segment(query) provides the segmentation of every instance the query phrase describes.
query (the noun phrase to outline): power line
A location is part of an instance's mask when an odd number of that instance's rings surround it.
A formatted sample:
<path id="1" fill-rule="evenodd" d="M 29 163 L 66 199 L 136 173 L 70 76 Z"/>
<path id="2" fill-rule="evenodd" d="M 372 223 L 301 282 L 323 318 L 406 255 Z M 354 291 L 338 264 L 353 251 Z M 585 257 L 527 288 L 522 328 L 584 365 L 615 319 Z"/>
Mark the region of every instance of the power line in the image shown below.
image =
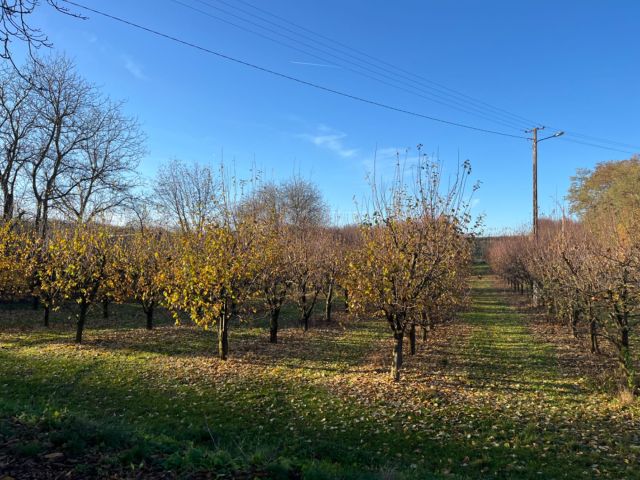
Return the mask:
<path id="1" fill-rule="evenodd" d="M 312 49 L 330 57 L 331 59 L 321 56 L 299 47 L 248 28 L 179 0 L 168 0 L 173 3 L 246 32 L 253 34 L 288 48 L 302 53 L 329 64 L 341 67 L 348 71 L 410 94 L 484 119 L 517 130 L 522 130 L 524 126 L 509 119 L 497 118 L 494 113 L 485 111 L 473 105 L 467 105 L 454 98 L 445 98 L 440 95 L 424 89 L 397 78 L 396 72 L 386 69 L 381 69 L 371 62 L 363 62 L 358 59 L 357 61 L 366 65 L 357 64 L 352 61 L 288 35 L 212 5 L 207 2 L 200 0 L 195 1 L 244 22 L 296 43 Z M 383 70 L 383 74 L 367 66 L 372 64 L 375 69 Z M 297 35 L 293 30 L 285 29 Z M 335 64 L 336 60 L 341 63 Z M 389 72 L 392 76 L 384 72 Z"/>
<path id="2" fill-rule="evenodd" d="M 360 63 L 359 67 L 364 68 L 368 71 L 373 71 L 369 68 L 363 67 L 362 64 L 369 66 L 393 76 L 393 77 L 384 76 L 398 82 L 423 92 L 427 89 L 429 90 L 428 94 L 447 101 L 452 102 L 465 108 L 471 108 L 477 112 L 481 112 L 484 117 L 496 122 L 495 118 L 500 118 L 500 122 L 511 122 L 508 126 L 516 125 L 515 129 L 522 130 L 523 126 L 530 127 L 532 121 L 518 119 L 518 124 L 512 117 L 518 117 L 508 112 L 502 111 L 496 107 L 486 104 L 483 106 L 474 105 L 484 103 L 469 97 L 465 99 L 456 98 L 465 96 L 446 87 L 438 85 L 433 82 L 426 81 L 421 77 L 415 74 L 407 75 L 408 72 L 396 67 L 379 60 L 372 62 L 365 57 L 373 58 L 354 49 L 347 46 L 340 48 L 332 46 L 326 42 L 320 41 L 286 26 L 250 12 L 224 0 L 213 0 L 258 20 L 278 28 L 328 49 L 355 60 Z M 291 39 L 291 37 L 261 25 L 223 9 L 213 6 L 210 1 L 202 0 L 192 0 L 198 3 L 205 5 L 211 8 L 240 19 L 243 21 Z M 300 30 L 308 31 L 321 38 L 328 38 L 279 17 L 275 16 L 276 17 Z M 336 58 L 333 54 L 327 52 L 313 45 L 305 44 L 309 47 L 329 54 Z M 344 57 L 339 57 L 343 61 L 353 64 L 353 60 L 345 60 Z M 455 92 L 455 96 L 447 92 L 446 89 Z M 486 115 L 493 115 L 494 118 L 486 117 Z M 254 7 L 259 10 L 268 13 L 260 8 Z M 392 68 L 385 67 L 384 65 L 390 65 Z M 296 38 L 291 40 L 300 42 Z M 340 45 L 339 42 L 331 41 Z M 171 1 L 176 2 L 179 0 L 172 0 Z M 241 2 L 247 5 L 249 3 Z M 490 110 L 496 110 L 496 113 Z M 355 56 L 352 52 L 356 52 Z"/>
<path id="3" fill-rule="evenodd" d="M 224 59 L 248 67 L 285 79 L 339 96 L 392 111 L 448 125 L 480 132 L 513 138 L 526 139 L 527 137 L 494 130 L 486 129 L 443 119 L 401 108 L 341 91 L 282 73 L 212 50 L 208 48 L 150 28 L 114 15 L 77 3 L 71 0 L 63 0 L 64 2 L 74 6 L 146 32 Z"/>
<path id="4" fill-rule="evenodd" d="M 640 146 L 631 144 L 614 141 L 601 138 L 593 136 L 581 134 L 579 133 L 567 131 L 566 133 L 572 136 L 588 140 L 596 141 L 602 143 L 613 145 L 640 150 Z"/>
<path id="5" fill-rule="evenodd" d="M 567 138 L 563 137 L 559 139 L 561 140 L 573 143 L 578 144 L 584 145 L 606 150 L 615 151 L 628 154 L 633 154 L 634 152 L 629 150 L 625 150 L 618 148 L 601 145 L 595 143 L 578 140 L 571 138 Z"/>
<path id="6" fill-rule="evenodd" d="M 354 58 L 359 58 L 347 52 L 353 52 L 360 57 L 368 58 L 374 62 L 367 62 L 360 58 L 359 60 L 381 69 L 395 74 L 402 73 L 404 78 L 440 92 L 446 95 L 458 97 L 475 104 L 481 105 L 485 108 L 493 110 L 520 122 L 525 122 L 526 126 L 535 125 L 542 126 L 544 122 L 538 122 L 485 102 L 428 79 L 413 72 L 408 71 L 390 63 L 372 56 L 364 52 L 287 19 L 255 5 L 245 0 L 235 0 L 239 3 L 288 25 L 338 46 L 342 49 L 344 54 Z M 598 148 L 627 153 L 634 153 L 618 147 L 640 150 L 640 146 L 606 139 L 571 131 L 566 131 L 566 136 L 577 137 L 582 141 L 564 137 L 563 140 Z M 213 0 L 245 13 L 270 24 L 278 26 L 295 34 L 295 31 L 261 16 L 253 14 L 225 0 Z M 308 35 L 296 34 L 332 49 L 327 43 L 311 39 Z M 380 67 L 375 63 L 391 67 L 393 71 Z M 202 4 L 209 4 L 203 0 L 194 0 Z M 558 130 L 555 127 L 549 127 Z"/>
<path id="7" fill-rule="evenodd" d="M 422 76 L 375 57 L 367 53 L 357 49 L 303 26 L 289 20 L 243 0 L 235 0 L 238 2 L 298 29 L 337 45 L 342 48 L 355 53 L 360 56 L 391 68 L 394 73 L 400 72 L 405 74 L 405 78 L 411 78 L 418 79 L 418 83 L 431 85 L 426 88 L 433 88 L 440 91 L 446 91 L 450 95 L 456 96 L 491 109 L 519 120 L 529 127 L 529 125 L 538 123 L 531 120 L 498 107 L 455 90 L 445 85 L 433 81 Z M 216 0 L 219 2 L 237 9 L 241 10 L 228 2 L 221 0 Z M 196 0 L 202 2 L 202 0 Z"/>

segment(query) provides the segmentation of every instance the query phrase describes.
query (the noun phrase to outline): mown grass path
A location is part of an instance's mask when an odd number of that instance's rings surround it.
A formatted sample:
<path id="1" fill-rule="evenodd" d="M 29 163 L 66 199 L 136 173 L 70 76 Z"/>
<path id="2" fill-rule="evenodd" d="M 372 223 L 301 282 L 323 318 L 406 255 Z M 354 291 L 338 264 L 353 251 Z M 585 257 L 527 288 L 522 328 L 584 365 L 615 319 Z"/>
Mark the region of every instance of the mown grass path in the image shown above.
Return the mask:
<path id="1" fill-rule="evenodd" d="M 463 319 L 467 328 L 455 344 L 451 371 L 465 380 L 462 390 L 469 415 L 480 419 L 469 434 L 479 436 L 477 444 L 490 455 L 481 455 L 483 466 L 479 476 L 510 478 L 640 478 L 640 425 L 637 406 L 621 406 L 610 394 L 598 391 L 575 369 L 564 369 L 555 344 L 543 340 L 532 332 L 530 319 L 515 306 L 515 296 L 500 288 L 498 280 L 490 275 L 475 279 L 472 295 L 473 306 Z"/>
<path id="2" fill-rule="evenodd" d="M 0 479 L 5 473 L 17 478 L 198 478 L 429 479 L 562 479 L 585 478 L 640 479 L 640 426 L 638 405 L 621 406 L 612 395 L 597 390 L 575 365 L 583 356 L 566 357 L 563 344 L 541 337 L 495 278 L 485 275 L 473 279 L 472 306 L 461 318 L 436 330 L 406 361 L 400 384 L 390 381 L 388 374 L 392 340 L 384 322 L 364 322 L 315 327 L 304 335 L 294 326 L 281 331 L 282 344 L 269 345 L 264 326 L 239 326 L 231 332 L 231 360 L 222 363 L 215 358 L 215 336 L 196 327 L 165 324 L 149 333 L 128 316 L 124 326 L 117 320 L 87 331 L 86 344 L 77 348 L 72 342 L 72 325 L 60 325 L 49 330 L 34 326 L 0 329 Z"/>

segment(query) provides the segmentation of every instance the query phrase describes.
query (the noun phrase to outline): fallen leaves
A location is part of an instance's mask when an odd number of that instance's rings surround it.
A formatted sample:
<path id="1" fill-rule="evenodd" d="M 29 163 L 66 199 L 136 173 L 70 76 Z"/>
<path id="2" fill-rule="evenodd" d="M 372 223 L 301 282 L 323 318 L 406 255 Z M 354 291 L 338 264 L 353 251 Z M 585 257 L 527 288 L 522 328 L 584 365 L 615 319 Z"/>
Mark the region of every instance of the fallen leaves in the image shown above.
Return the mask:
<path id="1" fill-rule="evenodd" d="M 515 308 L 505 304 L 505 296 L 483 280 L 476 285 L 473 308 L 458 322 L 439 326 L 424 344 L 419 342 L 416 356 L 406 356 L 401 383 L 389 380 L 387 363 L 392 346 L 384 324 L 361 322 L 345 329 L 318 325 L 302 336 L 298 329 L 286 328 L 279 333 L 281 344 L 269 345 L 266 331 L 248 326 L 231 330 L 232 356 L 226 363 L 215 359 L 215 335 L 192 326 L 161 326 L 151 332 L 137 328 L 110 328 L 87 331 L 86 344 L 78 349 L 67 340 L 65 332 L 11 332 L 0 335 L 1 357 L 2 386 L 11 398 L 55 406 L 66 403 L 71 410 L 90 417 L 103 428 L 113 422 L 181 449 L 195 438 L 210 449 L 211 438 L 226 439 L 232 447 L 255 441 L 262 445 L 278 445 L 277 455 L 301 458 L 328 458 L 342 469 L 354 463 L 361 469 L 389 468 L 404 471 L 492 477 L 499 471 L 523 477 L 532 467 L 545 478 L 560 478 L 563 472 L 613 478 L 630 478 L 640 462 L 638 405 L 620 407 L 583 381 L 573 352 L 541 335 Z M 71 460 L 64 450 L 48 446 L 29 461 L 32 465 L 66 463 Z M 13 437 L 30 440 L 22 431 Z"/>

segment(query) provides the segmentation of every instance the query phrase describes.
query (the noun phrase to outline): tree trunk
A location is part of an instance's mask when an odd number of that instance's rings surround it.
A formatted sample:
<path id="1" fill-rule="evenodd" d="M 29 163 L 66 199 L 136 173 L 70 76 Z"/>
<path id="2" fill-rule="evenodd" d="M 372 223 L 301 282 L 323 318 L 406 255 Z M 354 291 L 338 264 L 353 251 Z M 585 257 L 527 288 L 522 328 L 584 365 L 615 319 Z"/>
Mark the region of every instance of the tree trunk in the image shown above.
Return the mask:
<path id="1" fill-rule="evenodd" d="M 228 352 L 228 315 L 226 311 L 226 305 L 222 311 L 218 320 L 218 352 L 220 360 L 227 360 Z"/>
<path id="2" fill-rule="evenodd" d="M 531 293 L 533 305 L 534 307 L 538 307 L 541 306 L 539 291 L 537 284 L 533 282 L 528 282 L 527 285 L 529 286 Z"/>
<path id="3" fill-rule="evenodd" d="M 598 343 L 597 334 L 597 325 L 596 320 L 592 318 L 590 322 L 590 329 L 591 349 L 591 353 L 598 354 L 600 354 L 600 351 Z"/>
<path id="4" fill-rule="evenodd" d="M 572 315 L 570 325 L 571 332 L 574 338 L 578 338 L 578 333 L 577 326 L 580 316 L 580 310 L 576 308 L 574 308 L 572 312 Z"/>
<path id="5" fill-rule="evenodd" d="M 344 294 L 345 312 L 348 313 L 349 313 L 349 293 L 347 288 L 344 288 Z"/>
<path id="6" fill-rule="evenodd" d="M 309 327 L 309 320 L 313 313 L 314 308 L 318 297 L 319 291 L 315 289 L 312 293 L 311 297 L 305 293 L 301 299 L 301 304 L 300 311 L 302 316 L 301 321 L 303 328 L 304 332 L 308 331 Z"/>
<path id="7" fill-rule="evenodd" d="M 4 221 L 8 221 L 12 219 L 13 215 L 14 203 L 13 194 L 7 192 L 4 194 L 3 217 Z"/>
<path id="8" fill-rule="evenodd" d="M 624 375 L 627 386 L 631 392 L 635 392 L 636 388 L 636 384 L 634 364 L 633 358 L 630 351 L 629 338 L 629 316 L 627 311 L 621 312 L 616 308 L 616 318 L 619 328 L 619 346 L 620 344 L 619 358 L 620 366 Z"/>
<path id="9" fill-rule="evenodd" d="M 409 336 L 410 344 L 410 353 L 411 355 L 415 355 L 416 351 L 416 328 L 415 324 L 412 324 L 410 328 Z"/>
<path id="10" fill-rule="evenodd" d="M 40 238 L 46 238 L 48 231 L 48 209 L 49 211 L 48 203 L 48 199 L 43 202 L 41 213 L 40 223 L 39 228 Z"/>
<path id="11" fill-rule="evenodd" d="M 151 330 L 153 329 L 153 325 L 154 305 L 152 304 L 145 309 L 146 319 L 146 328 L 147 330 Z"/>
<path id="12" fill-rule="evenodd" d="M 300 318 L 300 323 L 302 326 L 305 333 L 308 329 L 307 303 L 306 288 L 303 284 L 301 291 L 299 299 L 299 308 L 301 317 Z"/>
<path id="13" fill-rule="evenodd" d="M 621 332 L 620 341 L 621 346 L 620 349 L 620 362 L 626 382 L 627 386 L 631 392 L 635 392 L 636 386 L 635 372 L 633 364 L 633 358 L 632 358 L 629 346 L 629 340 L 628 329 L 624 328 Z"/>
<path id="14" fill-rule="evenodd" d="M 272 307 L 270 310 L 270 343 L 277 343 L 278 325 L 279 316 L 280 312 L 280 307 Z"/>
<path id="15" fill-rule="evenodd" d="M 77 323 L 77 328 L 75 342 L 79 344 L 82 342 L 82 337 L 88 309 L 88 305 L 84 300 L 80 304 L 80 311 Z"/>
<path id="16" fill-rule="evenodd" d="M 391 376 L 394 381 L 400 381 L 400 371 L 403 361 L 403 349 L 404 331 L 400 332 L 394 332 L 394 337 L 395 343 L 393 351 L 393 358 L 391 372 Z"/>
<path id="17" fill-rule="evenodd" d="M 327 293 L 325 304 L 325 320 L 327 323 L 331 322 L 332 304 L 334 285 L 333 281 L 329 283 L 329 287 Z"/>
<path id="18" fill-rule="evenodd" d="M 426 343 L 428 332 L 430 329 L 431 322 L 430 321 L 429 314 L 425 311 L 424 310 L 421 314 L 422 330 L 422 341 Z"/>
<path id="19" fill-rule="evenodd" d="M 302 320 L 303 327 L 303 331 L 306 332 L 308 331 L 309 327 L 309 321 L 311 314 L 312 310 L 310 309 L 308 310 L 306 310 L 303 314 L 303 322 Z"/>
<path id="20" fill-rule="evenodd" d="M 50 308 L 47 304 L 44 309 L 44 326 L 48 328 L 49 327 L 50 313 Z"/>
<path id="21" fill-rule="evenodd" d="M 103 318 L 105 319 L 109 318 L 109 305 L 110 301 L 108 299 L 104 299 L 102 303 L 103 309 Z"/>
<path id="22" fill-rule="evenodd" d="M 629 333 L 628 328 L 624 327 L 622 328 L 620 342 L 622 347 L 628 349 L 629 347 Z"/>
<path id="23" fill-rule="evenodd" d="M 36 232 L 39 232 L 41 221 L 41 203 L 40 199 L 37 199 L 36 204 L 36 212 L 34 220 L 34 228 Z"/>

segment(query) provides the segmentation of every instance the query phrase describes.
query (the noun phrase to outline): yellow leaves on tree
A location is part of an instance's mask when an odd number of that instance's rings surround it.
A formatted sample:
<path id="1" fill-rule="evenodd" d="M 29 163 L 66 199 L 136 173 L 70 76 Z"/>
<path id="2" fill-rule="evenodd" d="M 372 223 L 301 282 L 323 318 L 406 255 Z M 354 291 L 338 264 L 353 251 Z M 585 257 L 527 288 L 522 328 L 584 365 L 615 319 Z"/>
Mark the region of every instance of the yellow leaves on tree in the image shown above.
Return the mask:
<path id="1" fill-rule="evenodd" d="M 470 254 L 469 240 L 463 232 L 469 219 L 463 197 L 465 180 L 470 170 L 466 162 L 456 181 L 451 182 L 447 191 L 441 192 L 439 183 L 440 167 L 421 158 L 415 184 L 408 189 L 400 175 L 388 193 L 383 193 L 374 186 L 374 211 L 363 218 L 359 245 L 351 252 L 347 277 L 349 293 L 350 310 L 356 314 L 383 315 L 392 330 L 395 342 L 391 375 L 394 380 L 399 380 L 403 356 L 403 342 L 406 332 L 410 333 L 412 353 L 415 349 L 415 325 L 431 326 L 433 317 L 444 313 L 451 314 L 463 304 L 466 293 L 466 278 Z"/>
<path id="2" fill-rule="evenodd" d="M 180 240 L 178 249 L 181 253 L 174 259 L 171 271 L 172 277 L 165 294 L 167 303 L 177 319 L 180 311 L 185 311 L 194 322 L 207 328 L 212 325 L 217 325 L 219 357 L 225 361 L 228 354 L 228 329 L 231 318 L 238 313 L 254 290 L 253 285 L 257 274 L 256 245 L 254 234 L 254 223 L 244 222 L 236 225 L 208 226 L 200 233 L 183 236 Z"/>
<path id="3" fill-rule="evenodd" d="M 30 239 L 25 235 L 21 234 L 17 229 L 18 225 L 12 222 L 5 222 L 0 225 L 0 293 L 4 296 L 18 295 L 28 290 L 28 277 L 25 273 L 25 262 L 27 254 L 31 245 Z"/>
<path id="4" fill-rule="evenodd" d="M 57 229 L 48 241 L 46 248 L 47 261 L 40 272 L 41 288 L 51 292 L 58 292 L 61 299 L 73 301 L 79 305 L 76 335 L 76 343 L 81 342 L 88 309 L 95 302 L 102 290 L 108 288 L 107 281 L 113 275 L 114 263 L 119 247 L 116 236 L 105 228 L 98 226 L 80 224 L 71 229 Z"/>
<path id="5" fill-rule="evenodd" d="M 149 330 L 153 328 L 153 317 L 155 309 L 164 299 L 165 288 L 169 279 L 169 267 L 173 253 L 172 235 L 168 232 L 159 230 L 145 229 L 129 233 L 123 240 L 119 264 L 121 280 L 116 289 L 117 298 L 121 300 L 133 299 L 140 303 L 146 316 L 146 326 Z"/>

